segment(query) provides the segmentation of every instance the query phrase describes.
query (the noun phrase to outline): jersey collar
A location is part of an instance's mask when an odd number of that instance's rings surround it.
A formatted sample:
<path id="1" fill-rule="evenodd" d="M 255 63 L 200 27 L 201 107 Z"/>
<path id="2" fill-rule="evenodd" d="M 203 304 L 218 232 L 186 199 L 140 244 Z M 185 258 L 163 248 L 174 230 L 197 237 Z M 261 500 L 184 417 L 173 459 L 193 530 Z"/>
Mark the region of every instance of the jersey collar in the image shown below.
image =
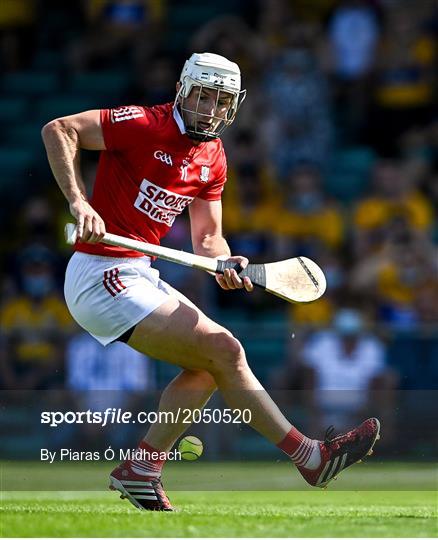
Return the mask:
<path id="1" fill-rule="evenodd" d="M 173 109 L 173 116 L 176 123 L 178 127 L 181 134 L 185 134 L 186 132 L 183 120 L 177 106 L 174 106 Z"/>

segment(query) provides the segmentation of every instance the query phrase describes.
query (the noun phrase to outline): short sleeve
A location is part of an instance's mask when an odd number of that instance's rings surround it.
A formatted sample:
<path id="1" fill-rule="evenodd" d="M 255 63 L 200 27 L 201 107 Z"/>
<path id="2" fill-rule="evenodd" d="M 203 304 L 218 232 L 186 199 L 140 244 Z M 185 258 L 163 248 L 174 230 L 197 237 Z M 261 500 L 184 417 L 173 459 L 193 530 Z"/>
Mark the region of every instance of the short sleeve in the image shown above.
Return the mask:
<path id="1" fill-rule="evenodd" d="M 145 108 L 138 106 L 123 106 L 118 108 L 108 109 L 102 109 L 100 113 L 101 119 L 101 124 L 105 145 L 107 150 L 112 151 L 123 150 L 138 142 L 140 134 L 144 134 L 144 130 L 150 125 L 150 116 Z"/>
<path id="2" fill-rule="evenodd" d="M 211 201 L 220 200 L 223 192 L 224 186 L 227 180 L 227 164 L 225 155 L 223 148 L 218 159 L 218 163 L 214 170 L 212 171 L 214 175 L 212 180 L 198 193 L 198 197 L 204 200 Z"/>
<path id="3" fill-rule="evenodd" d="M 363 351 L 362 353 L 363 359 L 367 361 L 368 374 L 370 378 L 377 376 L 383 372 L 386 368 L 385 353 L 384 347 L 380 341 L 374 337 L 369 337 L 363 340 Z"/>
<path id="4" fill-rule="evenodd" d="M 306 343 L 305 343 L 301 354 L 304 365 L 311 367 L 319 371 L 327 363 L 324 359 L 336 357 L 336 346 L 333 338 L 328 331 L 319 331 L 312 335 Z"/>

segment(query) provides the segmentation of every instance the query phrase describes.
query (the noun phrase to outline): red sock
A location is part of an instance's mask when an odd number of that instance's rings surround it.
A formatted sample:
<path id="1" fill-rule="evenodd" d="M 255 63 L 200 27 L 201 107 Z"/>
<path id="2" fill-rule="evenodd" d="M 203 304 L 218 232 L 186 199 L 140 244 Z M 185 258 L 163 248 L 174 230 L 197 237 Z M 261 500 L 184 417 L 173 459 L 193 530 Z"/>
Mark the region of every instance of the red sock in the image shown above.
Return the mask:
<path id="1" fill-rule="evenodd" d="M 319 463 L 320 459 L 318 442 L 305 436 L 294 427 L 293 426 L 285 438 L 276 446 L 286 453 L 297 466 L 307 466 L 310 459 L 312 468 Z"/>
<path id="2" fill-rule="evenodd" d="M 166 460 L 165 456 L 165 452 L 155 449 L 144 441 L 141 441 L 138 447 L 138 455 L 135 456 L 135 459 L 131 460 L 131 469 L 137 474 L 145 476 L 160 476 L 162 468 Z"/>

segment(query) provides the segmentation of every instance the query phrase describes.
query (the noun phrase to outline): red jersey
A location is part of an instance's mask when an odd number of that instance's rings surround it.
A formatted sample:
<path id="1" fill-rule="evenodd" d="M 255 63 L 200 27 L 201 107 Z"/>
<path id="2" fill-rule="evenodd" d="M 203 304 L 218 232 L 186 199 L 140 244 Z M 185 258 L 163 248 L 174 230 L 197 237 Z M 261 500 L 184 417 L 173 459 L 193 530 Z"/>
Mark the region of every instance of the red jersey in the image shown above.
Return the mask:
<path id="1" fill-rule="evenodd" d="M 161 238 L 166 235 L 177 216 L 197 197 L 210 201 L 220 199 L 227 173 L 226 160 L 222 142 L 218 139 L 195 145 L 185 133 L 184 126 L 178 111 L 173 109 L 173 103 L 151 107 L 129 106 L 101 110 L 101 123 L 106 149 L 101 152 L 91 204 L 105 222 L 107 232 L 158 245 Z M 141 252 L 100 244 L 78 243 L 74 247 L 79 251 L 92 254 L 120 257 L 134 257 L 143 256 Z"/>

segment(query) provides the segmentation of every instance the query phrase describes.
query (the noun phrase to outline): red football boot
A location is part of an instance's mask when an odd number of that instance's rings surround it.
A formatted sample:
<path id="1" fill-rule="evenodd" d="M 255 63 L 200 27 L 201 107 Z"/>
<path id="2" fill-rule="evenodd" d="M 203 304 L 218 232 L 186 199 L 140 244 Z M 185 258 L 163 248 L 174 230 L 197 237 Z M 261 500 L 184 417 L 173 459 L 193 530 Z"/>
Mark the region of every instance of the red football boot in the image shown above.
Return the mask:
<path id="1" fill-rule="evenodd" d="M 319 445 L 321 454 L 321 464 L 316 470 L 310 470 L 303 467 L 297 466 L 300 473 L 309 484 L 316 487 L 325 488 L 330 481 L 336 478 L 339 473 L 346 468 L 360 461 L 365 457 L 373 453 L 373 447 L 375 443 L 380 437 L 380 422 L 375 418 L 370 418 L 365 421 L 358 427 L 344 434 L 331 439 L 328 438 L 333 431 L 332 425 L 327 431 L 324 441 L 320 441 Z"/>
<path id="2" fill-rule="evenodd" d="M 121 493 L 121 498 L 127 498 L 133 505 L 142 510 L 159 511 L 174 511 L 166 495 L 161 482 L 161 477 L 139 475 L 132 471 L 129 461 L 125 461 L 113 470 L 110 475 L 110 489 L 117 490 Z"/>

